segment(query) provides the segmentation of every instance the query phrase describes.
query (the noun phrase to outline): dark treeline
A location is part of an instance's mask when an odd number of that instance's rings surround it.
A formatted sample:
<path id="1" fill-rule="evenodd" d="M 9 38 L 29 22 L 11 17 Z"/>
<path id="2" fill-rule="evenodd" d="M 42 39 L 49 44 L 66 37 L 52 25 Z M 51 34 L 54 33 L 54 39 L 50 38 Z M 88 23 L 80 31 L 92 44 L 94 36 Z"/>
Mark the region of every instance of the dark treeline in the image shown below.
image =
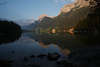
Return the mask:
<path id="1" fill-rule="evenodd" d="M 19 38 L 21 34 L 21 27 L 17 24 L 12 21 L 4 20 L 0 20 L 0 44 L 3 43 L 11 42 Z"/>

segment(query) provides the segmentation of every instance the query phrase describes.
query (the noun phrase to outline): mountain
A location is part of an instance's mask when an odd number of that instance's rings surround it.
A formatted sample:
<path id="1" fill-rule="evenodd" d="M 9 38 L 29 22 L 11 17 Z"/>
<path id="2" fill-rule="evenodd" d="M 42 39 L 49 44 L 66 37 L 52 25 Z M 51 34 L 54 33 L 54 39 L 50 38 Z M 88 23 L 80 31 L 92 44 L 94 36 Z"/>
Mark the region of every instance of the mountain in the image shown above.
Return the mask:
<path id="1" fill-rule="evenodd" d="M 81 0 L 76 0 L 75 2 L 67 5 L 64 5 L 63 9 L 62 7 L 60 13 L 56 18 L 55 18 L 57 23 L 60 23 L 58 24 L 64 26 L 61 24 L 63 24 L 67 27 L 74 26 L 82 20 L 86 18 L 89 12 L 89 1 Z"/>
<path id="2" fill-rule="evenodd" d="M 54 27 L 54 17 L 52 17 L 45 15 L 41 15 L 38 20 L 38 22 L 39 22 L 41 23 L 37 24 L 37 28 L 36 26 L 35 31 L 40 32 L 47 32 L 52 28 Z"/>
<path id="3" fill-rule="evenodd" d="M 83 0 L 76 0 L 75 2 L 70 4 L 64 5 L 63 9 L 62 7 L 60 13 L 59 12 L 58 16 L 52 17 L 50 17 L 46 15 L 42 15 L 42 19 L 40 15 L 40 17 L 39 22 L 40 20 L 40 23 L 37 28 L 44 29 L 49 31 L 49 30 L 54 28 L 59 31 L 61 31 L 66 28 L 66 29 L 70 29 L 68 28 L 75 26 L 82 20 L 86 18 L 89 12 L 89 1 Z"/>
<path id="4" fill-rule="evenodd" d="M 39 27 L 46 28 L 50 27 L 50 25 L 51 27 L 54 21 L 54 19 L 50 17 L 46 16 L 44 17 L 40 20 L 39 19 L 40 22 Z"/>
<path id="5" fill-rule="evenodd" d="M 70 4 L 64 5 L 63 9 L 62 7 L 60 11 L 60 12 L 57 16 L 53 17 L 50 17 L 45 14 L 41 15 L 37 21 L 39 22 L 35 27 L 35 29 L 40 31 L 43 32 L 48 32 L 52 30 L 52 29 L 56 29 L 55 30 L 60 32 L 64 32 L 64 30 L 68 30 L 67 31 L 71 28 L 72 28 L 73 26 L 74 30 L 78 30 L 79 31 L 78 29 L 83 30 L 81 29 L 85 29 L 87 32 L 87 29 L 90 29 L 92 25 L 93 27 L 92 26 L 92 29 L 96 30 L 95 29 L 97 25 L 98 29 L 100 27 L 99 20 L 100 19 L 95 19 L 99 16 L 96 16 L 97 11 L 99 14 L 99 9 L 96 8 L 100 5 L 99 4 L 98 0 L 74 0 L 76 1 Z M 32 26 L 32 23 L 29 27 L 30 30 L 30 27 L 32 28 L 31 26 Z M 95 24 L 94 22 L 97 20 L 97 21 Z M 90 18 L 91 14 L 93 16 L 91 17 Z M 95 15 L 96 17 L 94 20 Z M 91 22 L 91 19 L 92 17 L 92 20 Z M 34 29 L 34 23 L 33 26 Z M 93 25 L 94 25 L 96 26 L 94 26 Z"/>
<path id="6" fill-rule="evenodd" d="M 24 30 L 31 31 L 35 29 L 40 22 L 39 21 L 35 21 L 27 25 L 22 26 L 23 31 Z"/>
<path id="7" fill-rule="evenodd" d="M 100 1 L 96 0 L 92 0 L 91 2 L 90 0 L 89 11 L 89 12 L 87 16 L 84 20 L 80 21 L 81 22 L 77 24 L 76 29 L 77 30 L 86 30 L 90 32 L 91 33 L 92 32 L 94 34 L 98 34 L 100 31 L 100 22 L 99 24 L 100 20 L 99 17 L 100 19 L 100 12 L 99 14 L 100 10 Z"/>
<path id="8" fill-rule="evenodd" d="M 34 27 L 35 26 L 37 21 L 36 21 L 33 19 L 24 19 L 26 20 L 20 19 L 22 20 L 16 20 L 15 22 L 21 26 L 22 30 L 26 30 L 31 31 Z"/>
<path id="9" fill-rule="evenodd" d="M 53 24 L 50 22 L 53 22 L 52 17 L 48 17 L 48 16 L 44 14 L 40 16 L 39 15 L 39 19 L 35 21 L 35 20 L 30 19 L 26 20 L 22 20 L 19 22 L 18 22 L 22 27 L 23 30 L 31 31 L 36 29 L 37 27 L 41 28 L 45 28 L 44 29 L 49 27 L 47 26 L 51 26 Z M 21 21 L 21 25 L 20 23 Z"/>

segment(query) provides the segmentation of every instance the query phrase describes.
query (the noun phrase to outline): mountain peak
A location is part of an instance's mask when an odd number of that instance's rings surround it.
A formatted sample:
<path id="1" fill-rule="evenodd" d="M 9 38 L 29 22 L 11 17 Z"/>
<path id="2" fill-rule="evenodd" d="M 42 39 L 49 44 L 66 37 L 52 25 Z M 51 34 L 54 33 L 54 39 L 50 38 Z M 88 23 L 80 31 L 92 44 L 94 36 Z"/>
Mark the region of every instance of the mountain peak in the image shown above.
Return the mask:
<path id="1" fill-rule="evenodd" d="M 75 2 L 72 2 L 74 3 L 64 5 L 64 6 L 65 7 L 61 8 L 61 12 L 60 13 L 62 13 L 62 12 L 65 13 L 70 12 L 74 7 L 74 9 L 77 8 L 78 9 L 83 7 L 87 7 L 91 4 L 90 3 L 89 4 L 90 0 L 75 0 Z"/>
<path id="2" fill-rule="evenodd" d="M 48 17 L 49 16 L 45 14 L 41 14 L 43 15 L 40 15 L 38 20 L 41 21 L 44 17 Z"/>

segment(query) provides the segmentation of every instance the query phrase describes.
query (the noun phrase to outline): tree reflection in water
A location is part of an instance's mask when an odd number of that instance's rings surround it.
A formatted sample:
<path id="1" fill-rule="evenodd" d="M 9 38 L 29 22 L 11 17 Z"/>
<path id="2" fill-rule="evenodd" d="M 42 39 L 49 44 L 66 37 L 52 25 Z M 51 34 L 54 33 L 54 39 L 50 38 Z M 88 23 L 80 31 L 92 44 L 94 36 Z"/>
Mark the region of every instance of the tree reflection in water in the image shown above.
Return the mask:
<path id="1" fill-rule="evenodd" d="M 14 42 L 12 41 L 18 40 L 21 35 L 21 31 L 22 33 L 21 28 L 21 27 L 13 22 L 14 21 L 1 20 L 0 21 L 0 44 L 5 43 Z"/>

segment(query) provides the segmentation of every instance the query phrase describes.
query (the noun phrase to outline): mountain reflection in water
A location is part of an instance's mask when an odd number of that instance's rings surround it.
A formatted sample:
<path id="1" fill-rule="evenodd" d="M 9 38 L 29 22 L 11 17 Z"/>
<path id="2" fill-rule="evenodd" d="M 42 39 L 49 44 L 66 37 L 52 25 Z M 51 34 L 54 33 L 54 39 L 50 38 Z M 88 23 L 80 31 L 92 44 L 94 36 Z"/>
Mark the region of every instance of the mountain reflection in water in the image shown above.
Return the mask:
<path id="1" fill-rule="evenodd" d="M 79 62 L 83 62 L 83 60 L 80 60 L 83 58 L 83 54 L 85 55 L 86 52 L 87 55 L 87 50 L 88 52 L 89 50 L 92 54 L 89 54 L 89 56 L 91 55 L 91 57 L 96 55 L 94 53 L 96 53 L 100 54 L 100 52 L 96 50 L 100 50 L 96 47 L 92 47 L 89 45 L 84 44 L 80 39 L 77 39 L 77 36 L 68 34 L 61 34 L 63 33 L 59 34 L 37 34 L 30 32 L 28 33 L 22 33 L 22 35 L 19 40 L 16 40 L 15 42 L 3 44 L 0 45 L 0 65 L 6 65 L 10 67 L 33 67 L 31 66 L 36 67 L 67 67 L 65 66 L 70 67 L 76 67 L 78 63 Z M 93 53 L 91 52 L 91 50 L 94 50 Z M 74 61 L 77 61 L 77 59 L 80 61 L 76 62 Z M 83 53 L 82 56 L 80 52 L 81 52 Z M 80 59 L 78 58 L 79 56 L 80 54 Z M 84 50 L 85 50 L 86 50 L 85 53 Z M 88 58 L 88 57 L 84 56 L 87 58 Z M 81 49 L 82 51 L 79 50 Z M 93 60 L 95 60 L 94 58 Z M 95 49 L 96 48 L 98 49 Z"/>
<path id="2" fill-rule="evenodd" d="M 9 66 L 15 67 L 19 67 L 17 66 L 21 67 L 25 67 L 25 66 L 27 67 L 34 66 L 36 67 L 40 65 L 42 67 L 55 67 L 56 65 L 57 60 L 61 57 L 67 58 L 67 56 L 64 56 L 61 52 L 60 48 L 56 45 L 51 44 L 47 47 L 45 47 L 41 46 L 39 42 L 35 41 L 35 39 L 33 39 L 29 36 L 31 36 L 30 33 L 23 33 L 19 40 L 17 40 L 11 43 L 12 42 L 8 43 L 4 43 L 0 45 L 0 65 L 2 66 L 6 66 L 4 65 L 11 67 Z M 46 63 L 46 65 L 43 64 Z"/>

